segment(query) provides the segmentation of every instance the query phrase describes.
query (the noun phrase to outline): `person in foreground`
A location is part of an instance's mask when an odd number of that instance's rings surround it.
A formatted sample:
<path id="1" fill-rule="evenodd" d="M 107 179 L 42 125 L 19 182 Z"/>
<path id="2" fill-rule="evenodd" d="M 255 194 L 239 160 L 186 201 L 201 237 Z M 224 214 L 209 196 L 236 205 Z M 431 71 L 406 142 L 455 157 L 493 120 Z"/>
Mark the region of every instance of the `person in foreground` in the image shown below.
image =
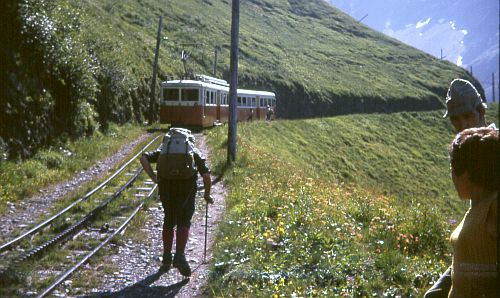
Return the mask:
<path id="1" fill-rule="evenodd" d="M 500 187 L 500 145 L 498 133 L 494 128 L 488 127 L 466 129 L 461 132 L 454 139 L 449 148 L 450 166 L 452 179 L 460 199 L 471 199 L 471 206 L 458 226 L 451 235 L 450 239 L 453 249 L 453 257 L 451 275 L 452 284 L 447 297 L 496 297 L 496 261 L 497 245 L 496 241 L 497 199 Z"/>
<path id="2" fill-rule="evenodd" d="M 187 152 L 188 146 L 181 142 L 181 148 L 186 148 L 186 153 L 194 165 L 191 167 L 193 171 L 187 175 L 190 177 L 180 179 L 176 177 L 170 177 L 166 172 L 171 171 L 171 165 L 175 163 L 175 156 L 167 157 L 168 153 L 174 151 L 174 149 L 167 149 L 172 142 L 167 142 L 170 137 L 172 140 L 178 129 L 181 133 L 190 132 L 182 129 L 171 128 L 164 141 L 158 150 L 149 152 L 143 154 L 140 160 L 145 171 L 154 183 L 158 183 L 160 198 L 164 211 L 164 218 L 162 234 L 163 246 L 163 257 L 161 271 L 168 271 L 171 266 L 176 267 L 183 276 L 191 276 L 191 270 L 185 256 L 185 250 L 188 240 L 191 221 L 195 208 L 195 198 L 197 190 L 197 172 L 202 176 L 204 187 L 204 198 L 207 203 L 214 203 L 210 195 L 211 186 L 210 171 L 206 165 L 205 159 L 196 147 L 195 149 L 193 142 L 189 141 L 189 152 Z M 174 227 L 176 227 L 176 247 L 175 254 L 172 261 L 172 250 L 174 235 Z M 151 163 L 158 163 L 157 175 L 152 171 Z M 185 154 L 180 154 L 181 161 L 187 160 Z M 173 172 L 179 172 L 175 168 Z"/>
<path id="3" fill-rule="evenodd" d="M 446 97 L 446 106 L 447 110 L 443 116 L 444 118 L 448 117 L 456 132 L 458 133 L 468 128 L 479 127 L 486 127 L 485 114 L 487 106 L 483 101 L 478 91 L 469 81 L 462 79 L 453 79 L 449 86 Z M 425 294 L 424 298 L 430 298 L 447 297 L 451 284 L 451 265 L 440 277 L 436 282 Z M 494 122 L 487 127 L 495 128 Z"/>

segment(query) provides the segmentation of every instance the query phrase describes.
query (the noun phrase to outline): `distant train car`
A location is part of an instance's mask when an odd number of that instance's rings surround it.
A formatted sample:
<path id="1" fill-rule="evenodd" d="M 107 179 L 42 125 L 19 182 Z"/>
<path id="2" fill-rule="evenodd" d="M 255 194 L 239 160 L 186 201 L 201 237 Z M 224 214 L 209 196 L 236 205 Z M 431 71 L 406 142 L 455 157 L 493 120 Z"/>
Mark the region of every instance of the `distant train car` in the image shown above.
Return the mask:
<path id="1" fill-rule="evenodd" d="M 229 113 L 229 85 L 226 81 L 212 77 L 203 75 L 198 75 L 192 80 L 174 80 L 162 82 L 160 92 L 160 122 L 176 125 L 203 127 L 208 127 L 213 126 L 216 122 L 224 123 L 228 121 Z M 276 106 L 276 100 L 274 92 L 237 89 L 237 121 L 247 121 L 265 119 L 269 116 L 268 110 L 274 111 Z"/>

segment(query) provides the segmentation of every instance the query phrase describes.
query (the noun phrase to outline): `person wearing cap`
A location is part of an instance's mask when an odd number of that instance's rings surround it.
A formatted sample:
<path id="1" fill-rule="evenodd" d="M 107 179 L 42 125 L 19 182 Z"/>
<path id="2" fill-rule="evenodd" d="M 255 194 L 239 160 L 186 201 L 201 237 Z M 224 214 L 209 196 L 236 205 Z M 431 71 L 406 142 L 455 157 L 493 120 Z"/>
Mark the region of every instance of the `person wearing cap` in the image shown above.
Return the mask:
<path id="1" fill-rule="evenodd" d="M 469 128 L 480 127 L 486 126 L 485 113 L 487 106 L 483 101 L 478 91 L 469 81 L 462 79 L 454 79 L 450 84 L 447 92 L 446 101 L 446 106 L 447 110 L 443 116 L 443 118 L 449 117 L 450 121 L 457 133 Z M 451 287 L 451 275 L 452 267 L 450 266 L 440 277 L 436 282 L 424 295 L 425 298 L 448 297 L 448 293 Z M 488 127 L 496 129 L 495 124 L 491 123 Z"/>
<path id="2" fill-rule="evenodd" d="M 446 101 L 447 110 L 443 117 L 448 117 L 456 131 L 459 132 L 467 128 L 478 127 L 482 127 L 486 126 L 485 117 L 485 111 L 487 107 L 486 103 L 484 103 L 478 91 L 469 81 L 461 79 L 454 79 L 450 84 L 447 94 Z"/>

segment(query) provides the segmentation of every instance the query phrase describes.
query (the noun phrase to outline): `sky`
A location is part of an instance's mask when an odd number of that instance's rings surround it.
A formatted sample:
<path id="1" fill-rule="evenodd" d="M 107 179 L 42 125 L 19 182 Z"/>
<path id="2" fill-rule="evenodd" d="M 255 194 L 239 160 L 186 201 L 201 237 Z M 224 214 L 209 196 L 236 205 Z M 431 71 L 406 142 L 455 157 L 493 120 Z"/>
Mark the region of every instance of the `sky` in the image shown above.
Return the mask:
<path id="1" fill-rule="evenodd" d="M 492 73 L 495 72 L 495 89 L 497 102 L 499 97 L 498 81 L 499 73 L 499 7 L 499 0 L 330 0 L 330 3 L 364 24 L 374 29 L 428 53 L 436 57 L 445 59 L 472 72 L 475 77 L 480 81 L 485 90 L 486 98 L 491 102 L 492 96 Z"/>

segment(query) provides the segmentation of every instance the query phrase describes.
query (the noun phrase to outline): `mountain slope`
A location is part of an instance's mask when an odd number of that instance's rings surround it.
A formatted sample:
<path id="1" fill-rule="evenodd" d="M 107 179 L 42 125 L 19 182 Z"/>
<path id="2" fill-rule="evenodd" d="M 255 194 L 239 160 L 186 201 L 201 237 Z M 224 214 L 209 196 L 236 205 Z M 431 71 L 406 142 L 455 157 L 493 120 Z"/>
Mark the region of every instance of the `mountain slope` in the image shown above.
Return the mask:
<path id="1" fill-rule="evenodd" d="M 13 36 L 2 32 L 2 38 L 9 41 L 2 52 L 3 61 L 12 61 L 1 72 L 2 94 L 1 110 L 9 117 L 1 117 L 0 149 L 11 156 L 31 154 L 39 146 L 50 146 L 62 136 L 78 137 L 90 134 L 99 126 L 105 129 L 108 122 L 143 121 L 149 102 L 152 67 L 159 16 L 164 16 L 159 62 L 159 78 L 182 76 L 184 69 L 179 57 L 183 49 L 192 53 L 187 67 L 197 73 L 212 74 L 214 46 L 220 46 L 217 75 L 228 79 L 231 8 L 231 1 L 195 0 L 161 2 L 149 0 L 102 1 L 44 0 L 9 1 L 4 20 L 11 20 Z M 387 37 L 364 26 L 324 1 L 253 0 L 241 2 L 239 86 L 276 91 L 279 101 L 277 112 L 279 117 L 302 118 L 364 112 L 383 112 L 440 109 L 449 82 L 456 77 L 470 78 L 466 71 Z"/>
<path id="2" fill-rule="evenodd" d="M 474 75 L 483 85 L 488 102 L 492 100 L 492 72 L 498 73 L 498 5 L 498 1 L 490 0 L 444 0 L 440 1 L 424 0 L 415 1 L 411 0 L 378 0 L 374 1 L 358 0 L 330 0 L 332 4 L 355 18 L 360 19 L 364 16 L 363 23 L 377 30 L 413 46 L 437 57 L 443 56 L 447 60 L 468 70 L 472 69 Z M 494 85 L 498 86 L 498 74 L 496 76 Z"/>
<path id="3" fill-rule="evenodd" d="M 308 117 L 360 112 L 438 109 L 449 82 L 453 77 L 469 77 L 464 70 L 400 43 L 368 28 L 323 1 L 281 1 L 258 0 L 241 3 L 240 38 L 240 84 L 246 87 L 275 89 L 281 99 L 278 114 L 283 117 Z M 166 22 L 175 24 L 172 29 L 164 32 L 174 43 L 200 41 L 204 48 L 195 52 L 197 61 L 192 67 L 197 71 L 211 71 L 211 51 L 214 44 L 225 43 L 224 49 L 229 46 L 230 5 L 207 1 L 200 3 L 185 1 L 181 4 L 172 4 L 172 10 L 183 9 L 183 26 L 178 25 L 178 18 L 167 10 Z M 227 78 L 229 50 L 222 50 L 219 68 Z M 175 46 L 168 56 L 177 58 L 175 51 Z M 194 9 L 199 5 L 203 10 Z"/>

